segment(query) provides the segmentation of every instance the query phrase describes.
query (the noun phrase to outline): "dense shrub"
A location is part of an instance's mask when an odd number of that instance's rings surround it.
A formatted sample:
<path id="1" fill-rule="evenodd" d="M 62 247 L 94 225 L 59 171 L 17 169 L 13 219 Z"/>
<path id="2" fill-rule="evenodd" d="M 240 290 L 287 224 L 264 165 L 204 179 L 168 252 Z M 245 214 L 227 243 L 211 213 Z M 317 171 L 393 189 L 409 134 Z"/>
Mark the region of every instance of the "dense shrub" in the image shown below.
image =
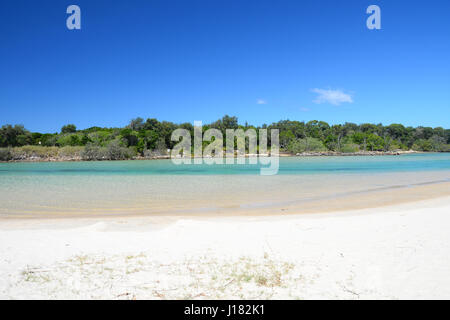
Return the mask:
<path id="1" fill-rule="evenodd" d="M 24 159 L 28 159 L 32 157 L 43 158 L 49 158 L 56 157 L 58 154 L 59 147 L 34 146 L 28 145 L 26 146 L 18 147 L 14 148 L 11 150 L 13 159 L 18 160 Z"/>
<path id="2" fill-rule="evenodd" d="M 91 132 L 87 134 L 87 143 L 92 143 L 96 145 L 104 147 L 105 146 L 112 140 L 115 139 L 119 132 L 115 130 L 110 131 L 102 129 L 97 131 Z"/>
<path id="3" fill-rule="evenodd" d="M 69 124 L 64 126 L 61 128 L 61 133 L 72 133 L 76 132 L 76 126 L 73 124 Z"/>
<path id="4" fill-rule="evenodd" d="M 406 127 L 400 124 L 392 124 L 387 126 L 365 123 L 361 124 L 349 123 L 330 125 L 326 122 L 314 120 L 308 122 L 285 120 L 256 127 L 249 124 L 240 125 L 237 118 L 226 115 L 217 121 L 204 125 L 203 129 L 214 128 L 219 129 L 226 138 L 226 129 L 278 129 L 280 146 L 283 151 L 295 152 L 334 151 L 353 152 L 358 150 L 377 151 L 383 151 L 403 149 L 408 150 L 412 148 L 419 151 L 447 151 L 450 143 L 450 129 L 425 127 Z M 132 120 L 128 126 L 120 128 L 94 127 L 78 130 L 74 124 L 65 125 L 59 133 L 48 133 L 30 132 L 21 125 L 4 125 L 0 127 L 0 147 L 11 148 L 30 145 L 51 147 L 80 146 L 94 145 L 99 148 L 88 147 L 83 153 L 89 159 L 127 158 L 136 152 L 146 156 L 164 155 L 166 148 L 172 148 L 178 142 L 170 140 L 174 130 L 179 128 L 188 130 L 193 138 L 194 129 L 191 123 L 185 123 L 177 124 L 150 118 L 145 121 L 141 117 Z M 119 144 L 114 142 L 108 150 L 109 143 L 119 140 Z M 23 150 L 19 150 L 18 156 L 23 156 Z M 205 148 L 209 143 L 202 143 Z M 7 153 L 3 150 L 4 158 Z"/>
<path id="5" fill-rule="evenodd" d="M 58 149 L 58 156 L 64 157 L 77 158 L 81 158 L 81 155 L 85 147 L 81 146 L 66 146 Z"/>
<path id="6" fill-rule="evenodd" d="M 163 139 L 159 139 L 156 144 L 156 148 L 151 150 L 149 149 L 144 149 L 143 153 L 144 157 L 149 158 L 164 156 L 168 155 L 167 148 L 165 143 Z"/>
<path id="7" fill-rule="evenodd" d="M 134 150 L 126 147 L 121 144 L 119 140 L 114 140 L 109 143 L 106 147 L 101 147 L 97 145 L 90 143 L 82 150 L 80 154 L 83 160 L 122 160 L 129 159 L 135 156 L 136 154 Z"/>
<path id="8" fill-rule="evenodd" d="M 62 136 L 58 139 L 56 140 L 56 144 L 61 147 L 68 146 L 80 146 L 85 144 L 84 141 L 85 136 L 87 139 L 87 136 L 80 134 L 73 133 L 71 134 L 67 134 Z"/>
<path id="9" fill-rule="evenodd" d="M 115 140 L 109 143 L 106 149 L 107 158 L 111 160 L 121 160 L 128 159 L 132 158 L 135 154 L 131 148 L 124 147 L 119 141 Z"/>
<path id="10" fill-rule="evenodd" d="M 107 153 L 106 148 L 102 147 L 99 146 L 92 143 L 90 143 L 85 146 L 84 150 L 82 150 L 81 155 L 82 159 L 85 160 L 106 160 L 107 158 Z"/>
<path id="11" fill-rule="evenodd" d="M 359 151 L 359 145 L 352 143 L 346 143 L 341 146 L 341 152 L 346 153 L 354 153 Z"/>
<path id="12" fill-rule="evenodd" d="M 399 141 L 394 140 L 390 142 L 388 149 L 390 151 L 394 151 L 402 149 L 407 149 L 407 147 L 401 144 Z"/>
<path id="13" fill-rule="evenodd" d="M 8 148 L 0 148 L 0 161 L 8 161 L 12 159 L 12 157 L 11 150 Z"/>
<path id="14" fill-rule="evenodd" d="M 327 149 L 325 146 L 319 139 L 315 138 L 311 138 L 307 137 L 308 138 L 301 139 L 297 139 L 293 141 L 290 142 L 287 149 L 291 152 L 294 153 L 313 152 L 317 152 L 326 151 Z"/>
<path id="15" fill-rule="evenodd" d="M 433 147 L 431 141 L 423 139 L 420 139 L 413 144 L 412 149 L 416 151 L 432 151 Z"/>

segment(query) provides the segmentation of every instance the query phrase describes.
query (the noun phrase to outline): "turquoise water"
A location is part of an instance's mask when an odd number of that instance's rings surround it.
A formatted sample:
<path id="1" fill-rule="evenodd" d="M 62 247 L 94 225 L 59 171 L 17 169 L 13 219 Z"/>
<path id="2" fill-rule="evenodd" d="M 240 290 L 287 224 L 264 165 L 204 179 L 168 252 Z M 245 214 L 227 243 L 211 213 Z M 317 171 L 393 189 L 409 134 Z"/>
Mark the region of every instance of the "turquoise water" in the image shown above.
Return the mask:
<path id="1" fill-rule="evenodd" d="M 450 154 L 419 154 L 396 156 L 385 156 L 280 158 L 279 174 L 271 176 L 260 176 L 260 165 L 175 165 L 169 160 L 128 161 L 79 162 L 0 163 L 0 217 L 27 217 L 79 215 L 170 214 L 226 213 L 268 209 L 283 213 L 287 204 L 296 206 L 297 210 L 302 208 L 317 211 L 338 209 L 341 204 L 330 205 L 329 201 L 353 196 L 353 201 L 359 201 L 362 196 L 388 190 L 411 189 L 419 186 L 438 185 L 438 189 L 444 193 L 450 179 Z M 385 195 L 374 202 L 392 201 Z"/>
<path id="2" fill-rule="evenodd" d="M 146 160 L 141 161 L 120 161 L 86 162 L 64 162 L 14 163 L 0 163 L 0 177 L 7 175 L 137 175 L 253 175 L 260 173 L 260 165 L 253 165 L 249 164 L 243 165 L 209 165 L 205 164 L 197 165 L 175 165 L 169 160 Z M 405 172 L 410 171 L 450 170 L 450 153 L 443 153 L 439 154 L 416 154 L 395 156 L 317 157 L 281 157 L 278 174 L 283 175 L 313 174 L 349 173 Z"/>

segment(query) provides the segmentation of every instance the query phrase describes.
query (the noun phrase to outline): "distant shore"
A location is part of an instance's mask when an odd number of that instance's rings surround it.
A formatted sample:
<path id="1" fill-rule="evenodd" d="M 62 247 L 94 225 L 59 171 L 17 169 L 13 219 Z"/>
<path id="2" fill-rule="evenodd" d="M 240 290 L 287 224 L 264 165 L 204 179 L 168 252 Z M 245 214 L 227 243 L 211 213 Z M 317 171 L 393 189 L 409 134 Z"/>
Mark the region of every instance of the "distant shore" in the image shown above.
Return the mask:
<path id="1" fill-rule="evenodd" d="M 279 157 L 310 157 L 333 156 L 396 156 L 405 154 L 434 153 L 432 152 L 422 152 L 410 150 L 397 150 L 395 151 L 363 151 L 347 153 L 333 151 L 319 152 L 306 152 L 294 154 L 286 152 L 280 152 Z M 0 163 L 29 162 L 63 162 L 86 161 L 93 161 L 84 159 L 79 155 L 41 155 L 32 153 L 30 154 L 22 154 L 7 161 L 0 161 Z M 138 156 L 132 157 L 125 160 L 155 160 L 170 159 L 170 155 L 161 155 L 148 157 Z M 258 156 L 257 154 L 246 154 L 245 157 L 253 157 Z M 269 155 L 260 155 L 264 157 Z M 111 159 L 103 159 L 105 161 Z M 102 161 L 101 159 L 96 161 Z"/>

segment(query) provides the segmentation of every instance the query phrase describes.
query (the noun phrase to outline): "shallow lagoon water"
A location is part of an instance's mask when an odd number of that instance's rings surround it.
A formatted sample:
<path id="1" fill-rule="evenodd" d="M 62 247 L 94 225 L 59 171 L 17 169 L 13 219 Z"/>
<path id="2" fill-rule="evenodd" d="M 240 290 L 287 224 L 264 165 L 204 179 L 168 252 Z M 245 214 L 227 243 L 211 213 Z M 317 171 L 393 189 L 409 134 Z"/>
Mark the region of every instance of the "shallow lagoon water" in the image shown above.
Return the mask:
<path id="1" fill-rule="evenodd" d="M 140 161 L 104 161 L 82 162 L 44 162 L 0 163 L 0 177 L 7 175 L 104 175 L 226 175 L 230 174 L 237 175 L 252 175 L 260 173 L 260 167 L 268 167 L 257 164 L 210 165 L 206 164 L 186 165 L 187 164 L 175 165 L 169 160 L 144 160 Z M 355 156 L 297 157 L 281 157 L 278 174 L 283 175 L 295 174 L 346 173 L 365 173 L 388 172 L 420 171 L 435 170 L 450 170 L 450 153 L 442 153 L 438 154 L 415 154 L 396 156 Z"/>
<path id="2" fill-rule="evenodd" d="M 319 157 L 298 157 L 280 158 L 279 174 L 272 176 L 259 176 L 259 165 L 175 165 L 169 160 L 80 162 L 0 163 L 0 217 L 26 217 L 80 215 L 84 216 L 134 214 L 199 214 L 215 212 L 222 213 L 278 208 L 291 205 L 302 207 L 314 202 L 326 209 L 326 202 L 341 197 L 359 197 L 363 194 L 392 189 L 411 188 L 431 184 L 440 184 L 450 181 L 450 154 L 416 154 L 397 156 Z"/>

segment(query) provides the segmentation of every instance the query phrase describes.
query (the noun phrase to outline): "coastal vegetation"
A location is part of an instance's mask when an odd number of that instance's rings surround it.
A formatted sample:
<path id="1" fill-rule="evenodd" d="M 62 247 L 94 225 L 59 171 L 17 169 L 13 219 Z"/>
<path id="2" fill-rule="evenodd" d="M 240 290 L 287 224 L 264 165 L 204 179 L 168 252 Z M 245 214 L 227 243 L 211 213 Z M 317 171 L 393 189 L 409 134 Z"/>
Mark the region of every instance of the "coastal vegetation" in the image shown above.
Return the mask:
<path id="1" fill-rule="evenodd" d="M 129 159 L 138 157 L 151 158 L 164 156 L 177 142 L 171 140 L 171 133 L 178 128 L 188 129 L 193 137 L 195 127 L 190 123 L 177 124 L 152 118 L 134 118 L 124 128 L 110 128 L 92 127 L 80 130 L 73 124 L 64 125 L 59 132 L 53 133 L 31 132 L 21 125 L 3 125 L 0 129 L 0 161 L 36 159 L 99 160 Z M 203 126 L 203 131 L 213 128 L 219 129 L 226 136 L 225 129 L 279 129 L 279 141 L 281 151 L 296 154 L 312 152 L 325 152 L 348 153 L 382 151 L 411 150 L 425 152 L 450 152 L 450 129 L 426 127 L 406 127 L 401 124 L 382 125 L 366 123 L 362 124 L 348 123 L 331 125 L 323 121 L 299 121 L 283 120 L 269 125 L 253 126 L 247 123 L 239 125 L 237 117 L 227 115 L 218 120 Z"/>

